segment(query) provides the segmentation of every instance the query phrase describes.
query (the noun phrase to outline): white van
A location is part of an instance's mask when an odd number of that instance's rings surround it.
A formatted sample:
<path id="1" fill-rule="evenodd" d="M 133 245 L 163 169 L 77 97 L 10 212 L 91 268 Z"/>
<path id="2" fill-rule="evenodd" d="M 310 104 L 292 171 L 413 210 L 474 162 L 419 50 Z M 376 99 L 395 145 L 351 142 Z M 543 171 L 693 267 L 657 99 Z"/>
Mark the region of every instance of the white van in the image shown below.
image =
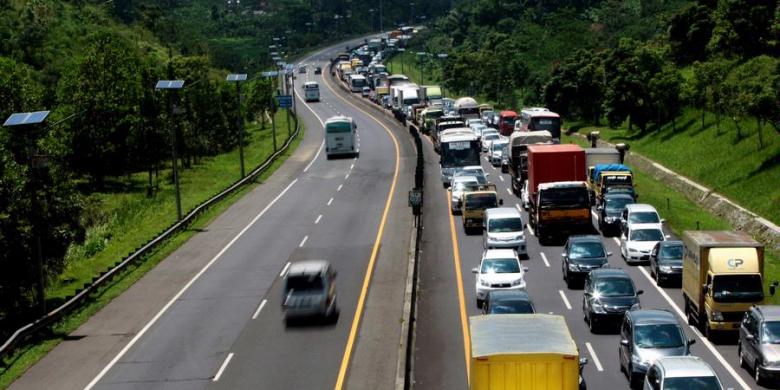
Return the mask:
<path id="1" fill-rule="evenodd" d="M 329 160 L 333 156 L 341 155 L 358 156 L 359 152 L 356 143 L 356 125 L 351 117 L 343 116 L 335 116 L 328 119 L 325 123 L 325 137 L 326 155 Z"/>
<path id="2" fill-rule="evenodd" d="M 303 87 L 304 89 L 305 101 L 308 102 L 315 101 L 320 102 L 320 97 L 319 86 L 317 82 L 313 81 L 309 81 L 304 83 Z"/>
<path id="3" fill-rule="evenodd" d="M 367 81 L 364 75 L 356 74 L 352 74 L 349 79 L 350 88 L 352 92 L 362 92 L 363 87 L 367 86 Z"/>
<path id="4" fill-rule="evenodd" d="M 484 238 L 483 245 L 486 249 L 497 248 L 507 248 L 514 249 L 520 255 L 527 255 L 527 250 L 526 241 L 524 235 L 524 224 L 520 212 L 516 209 L 512 207 L 500 207 L 485 210 L 485 216 L 483 220 Z"/>

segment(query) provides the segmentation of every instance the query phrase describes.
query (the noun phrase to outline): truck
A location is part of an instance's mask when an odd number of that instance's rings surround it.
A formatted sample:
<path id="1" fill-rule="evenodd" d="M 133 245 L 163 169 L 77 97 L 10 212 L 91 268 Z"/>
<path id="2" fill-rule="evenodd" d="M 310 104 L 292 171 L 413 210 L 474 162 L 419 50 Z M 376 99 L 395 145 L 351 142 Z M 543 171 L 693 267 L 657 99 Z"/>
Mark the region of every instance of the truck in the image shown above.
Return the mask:
<path id="1" fill-rule="evenodd" d="M 419 130 L 426 134 L 430 134 L 435 127 L 436 119 L 444 115 L 443 109 L 439 108 L 433 108 L 429 107 L 422 111 L 417 119 L 417 125 Z"/>
<path id="2" fill-rule="evenodd" d="M 582 367 L 587 363 L 587 358 L 580 358 L 580 353 L 563 316 L 547 314 L 490 314 L 469 317 L 469 333 L 471 346 L 469 366 L 470 367 L 469 386 L 470 390 L 584 390 L 586 386 L 581 376 Z"/>
<path id="3" fill-rule="evenodd" d="M 502 167 L 502 172 L 509 172 L 511 177 L 511 187 L 515 194 L 519 194 L 522 187 L 523 183 L 527 178 L 527 149 L 528 145 L 537 144 L 552 144 L 552 135 L 547 131 L 532 131 L 528 132 L 515 132 L 510 136 L 508 145 L 509 159 L 506 168 Z"/>
<path id="4" fill-rule="evenodd" d="M 684 250 L 682 276 L 682 288 L 685 306 L 685 313 L 690 325 L 698 325 L 708 338 L 717 331 L 738 331 L 745 312 L 753 305 L 765 304 L 766 297 L 764 293 L 764 246 L 745 233 L 732 231 L 684 231 L 683 238 Z M 778 282 L 773 282 L 769 289 L 770 295 L 774 295 Z"/>
<path id="5" fill-rule="evenodd" d="M 557 144 L 553 145 L 528 145 L 528 179 L 529 205 L 529 221 L 541 243 L 545 244 L 549 237 L 560 236 L 567 233 L 588 231 L 592 229 L 589 194 L 585 178 L 585 152 L 580 146 L 573 144 Z"/>
<path id="6" fill-rule="evenodd" d="M 598 164 L 620 164 L 622 163 L 619 151 L 614 148 L 585 148 L 586 158 L 586 175 L 590 178 L 593 168 Z"/>
<path id="7" fill-rule="evenodd" d="M 513 111 L 506 110 L 499 113 L 498 125 L 498 129 L 501 135 L 506 136 L 510 136 L 514 130 L 515 122 L 518 118 L 518 114 Z"/>
<path id="8" fill-rule="evenodd" d="M 489 208 L 496 208 L 503 204 L 503 200 L 499 198 L 495 184 L 487 184 L 474 191 L 464 192 L 460 203 L 461 207 L 462 220 L 464 232 L 469 233 L 478 230 L 481 234 L 484 218 L 485 210 Z"/>
<path id="9" fill-rule="evenodd" d="M 628 166 L 621 164 L 596 164 L 590 172 L 588 179 L 588 185 L 592 202 L 596 204 L 600 204 L 604 194 L 614 188 L 626 189 L 628 193 L 635 195 L 633 180 L 633 176 L 631 170 Z"/>
<path id="10" fill-rule="evenodd" d="M 425 85 L 421 87 L 421 102 L 429 106 L 432 106 L 436 104 L 441 104 L 443 96 L 441 87 L 437 85 Z"/>
<path id="11" fill-rule="evenodd" d="M 479 107 L 477 103 L 473 98 L 469 97 L 463 97 L 456 100 L 454 104 L 454 110 L 457 114 L 465 119 L 469 119 L 473 118 L 480 119 L 480 114 Z"/>

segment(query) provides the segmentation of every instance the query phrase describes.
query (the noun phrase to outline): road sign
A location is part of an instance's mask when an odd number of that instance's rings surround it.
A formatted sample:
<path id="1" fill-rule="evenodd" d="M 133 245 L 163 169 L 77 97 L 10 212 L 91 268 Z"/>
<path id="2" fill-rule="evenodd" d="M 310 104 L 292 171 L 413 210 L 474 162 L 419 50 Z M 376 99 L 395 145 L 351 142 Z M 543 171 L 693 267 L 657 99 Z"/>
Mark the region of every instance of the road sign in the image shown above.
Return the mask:
<path id="1" fill-rule="evenodd" d="M 293 103 L 291 95 L 278 95 L 274 97 L 276 98 L 280 108 L 291 108 Z"/>

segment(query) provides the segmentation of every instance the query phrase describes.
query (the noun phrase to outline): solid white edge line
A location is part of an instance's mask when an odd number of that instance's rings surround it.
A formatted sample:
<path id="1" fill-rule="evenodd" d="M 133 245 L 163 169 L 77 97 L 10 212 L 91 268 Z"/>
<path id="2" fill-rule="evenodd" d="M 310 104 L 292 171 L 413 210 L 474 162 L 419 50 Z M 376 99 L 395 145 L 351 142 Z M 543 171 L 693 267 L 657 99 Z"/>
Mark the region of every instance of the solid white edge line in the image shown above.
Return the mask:
<path id="1" fill-rule="evenodd" d="M 304 173 L 308 171 L 312 165 L 316 162 L 318 157 L 323 149 L 325 144 L 325 140 L 323 138 L 323 140 L 315 155 L 309 163 L 303 170 Z"/>
<path id="2" fill-rule="evenodd" d="M 232 359 L 234 355 L 234 353 L 230 352 L 227 356 L 225 360 L 221 366 L 212 380 L 212 382 L 217 382 L 220 378 L 227 366 L 230 362 Z"/>
<path id="3" fill-rule="evenodd" d="M 263 299 L 261 303 L 259 305 L 252 317 L 253 320 L 255 320 L 264 307 L 266 305 L 267 301 L 266 299 Z"/>
<path id="4" fill-rule="evenodd" d="M 306 242 L 307 241 L 309 236 L 308 235 L 304 237 L 301 241 L 299 245 L 299 247 L 303 247 Z"/>
<path id="5" fill-rule="evenodd" d="M 751 388 L 746 383 L 713 345 L 697 331 L 694 330 L 696 335 L 698 336 L 703 345 L 707 348 L 726 370 L 738 383 L 745 390 L 750 390 Z M 657 286 L 648 271 L 642 266 L 637 267 L 659 293 L 675 311 L 681 319 L 687 323 L 687 319 L 684 313 L 669 296 L 663 289 Z"/>
<path id="6" fill-rule="evenodd" d="M 120 351 L 98 374 L 92 381 L 85 386 L 84 390 L 91 390 L 105 375 L 161 317 L 190 287 L 196 281 L 241 237 L 299 180 L 296 178 L 256 216 L 224 247 L 195 275 L 172 298 L 155 315 Z"/>
<path id="7" fill-rule="evenodd" d="M 596 367 L 599 372 L 603 372 L 604 371 L 600 361 L 597 356 L 594 349 L 591 344 L 592 343 L 586 342 L 585 344 L 591 356 Z"/>
<path id="8" fill-rule="evenodd" d="M 322 214 L 319 214 L 314 223 L 317 224 L 319 223 L 322 218 Z"/>
<path id="9" fill-rule="evenodd" d="M 550 265 L 545 254 L 542 252 L 540 252 L 540 255 L 546 267 L 550 268 Z"/>
<path id="10" fill-rule="evenodd" d="M 290 262 L 287 262 L 283 268 L 279 275 L 280 278 L 284 276 L 289 268 L 291 264 Z"/>
<path id="11" fill-rule="evenodd" d="M 565 305 L 568 310 L 572 310 L 572 307 L 568 300 L 568 299 L 563 291 L 564 290 L 558 290 L 559 294 L 561 297 Z"/>
<path id="12" fill-rule="evenodd" d="M 332 203 L 334 199 L 332 196 L 327 203 L 327 204 L 329 207 Z"/>

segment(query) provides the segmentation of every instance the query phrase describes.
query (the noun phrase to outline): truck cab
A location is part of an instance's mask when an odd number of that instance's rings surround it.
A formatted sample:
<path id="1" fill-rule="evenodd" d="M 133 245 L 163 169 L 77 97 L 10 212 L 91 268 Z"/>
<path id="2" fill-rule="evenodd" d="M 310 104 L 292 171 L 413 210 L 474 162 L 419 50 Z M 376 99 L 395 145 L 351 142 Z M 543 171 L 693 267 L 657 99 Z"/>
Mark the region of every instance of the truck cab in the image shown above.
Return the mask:
<path id="1" fill-rule="evenodd" d="M 495 208 L 503 204 L 503 200 L 499 199 L 495 186 L 491 184 L 478 191 L 464 192 L 462 196 L 463 200 L 461 203 L 461 211 L 464 231 L 468 232 L 473 229 L 477 229 L 481 232 L 486 208 Z"/>
<path id="2" fill-rule="evenodd" d="M 621 164 L 597 164 L 590 170 L 588 178 L 588 184 L 592 198 L 596 204 L 600 204 L 607 190 L 616 187 L 629 189 L 633 190 L 634 185 L 632 172 L 628 166 Z"/>
<path id="3" fill-rule="evenodd" d="M 499 113 L 498 128 L 500 134 L 507 137 L 511 135 L 515 127 L 515 123 L 518 118 L 518 114 L 513 111 L 502 111 Z"/>

